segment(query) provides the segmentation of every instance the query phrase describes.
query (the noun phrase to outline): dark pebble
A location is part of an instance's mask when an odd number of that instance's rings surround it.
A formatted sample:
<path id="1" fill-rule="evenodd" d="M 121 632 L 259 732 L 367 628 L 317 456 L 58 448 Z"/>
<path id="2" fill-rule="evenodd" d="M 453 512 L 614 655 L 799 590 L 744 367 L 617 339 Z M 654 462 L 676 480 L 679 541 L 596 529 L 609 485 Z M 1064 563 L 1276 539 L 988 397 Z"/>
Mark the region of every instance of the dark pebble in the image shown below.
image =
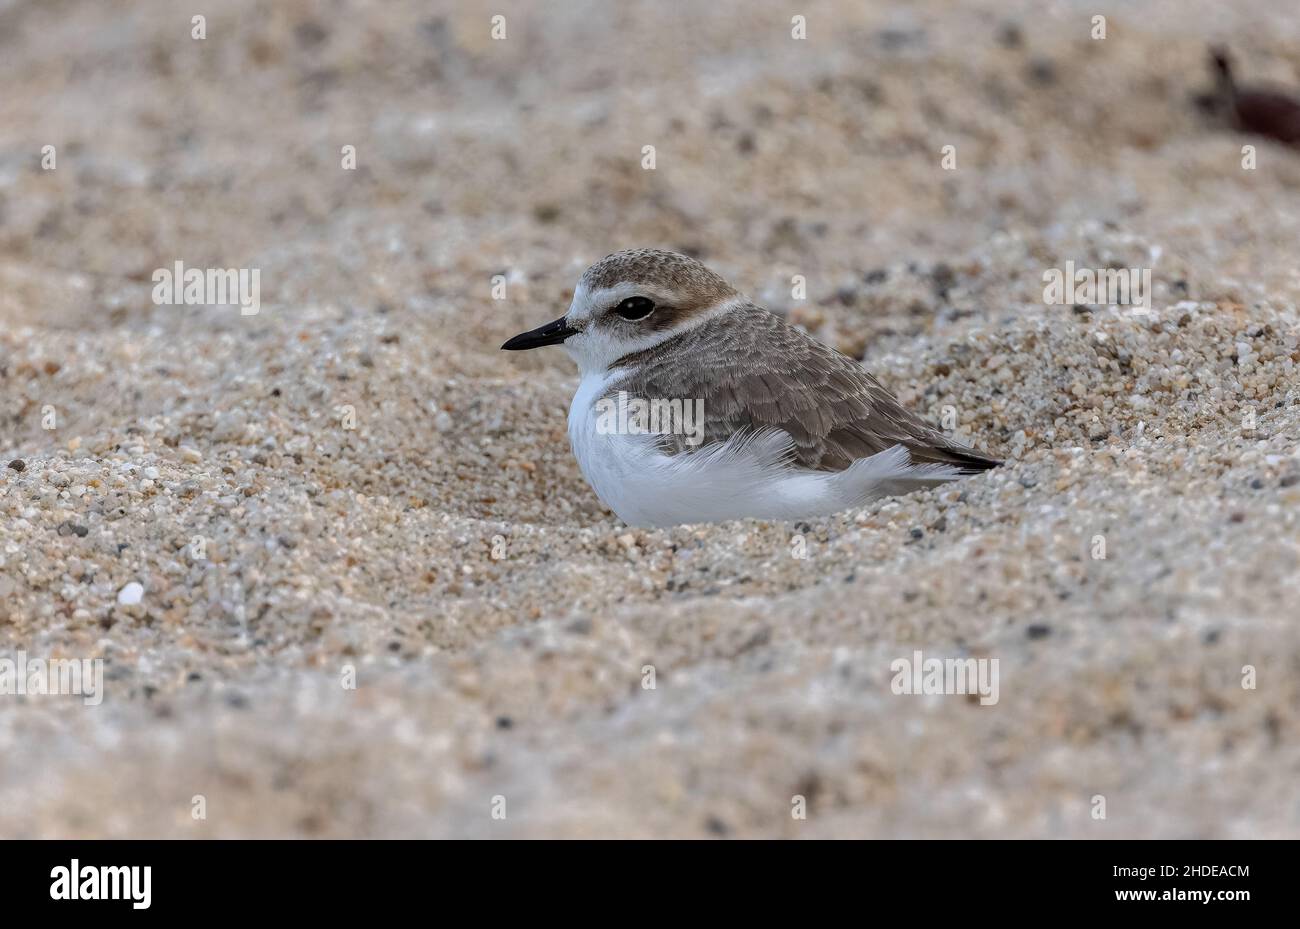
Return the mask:
<path id="1" fill-rule="evenodd" d="M 1029 639 L 1041 639 L 1050 635 L 1052 630 L 1050 626 L 1042 624 L 1034 624 L 1026 627 L 1026 634 Z"/>
<path id="2" fill-rule="evenodd" d="M 299 23 L 294 29 L 295 37 L 299 45 L 304 48 L 313 48 L 324 42 L 330 34 L 321 24 L 310 20 Z"/>
<path id="3" fill-rule="evenodd" d="M 1031 63 L 1028 69 L 1028 76 L 1034 82 L 1041 85 L 1049 85 L 1055 83 L 1057 76 L 1056 67 L 1050 60 L 1038 59 Z"/>
<path id="4" fill-rule="evenodd" d="M 495 724 L 498 729 L 505 730 L 513 729 L 513 720 L 507 716 L 501 716 L 496 718 Z"/>
<path id="5" fill-rule="evenodd" d="M 997 39 L 1000 45 L 1006 48 L 1020 48 L 1023 44 L 1023 34 L 1018 24 L 1009 22 L 1002 25 L 998 30 Z"/>
<path id="6" fill-rule="evenodd" d="M 931 269 L 931 282 L 934 289 L 942 295 L 946 295 L 947 291 L 956 283 L 956 276 L 951 266 L 944 262 L 939 262 Z"/>
<path id="7" fill-rule="evenodd" d="M 8 464 L 8 468 L 20 472 L 24 471 L 26 467 L 25 462 L 21 459 L 13 459 Z"/>
<path id="8" fill-rule="evenodd" d="M 923 30 L 910 30 L 895 28 L 887 28 L 877 33 L 876 38 L 880 45 L 887 49 L 897 49 L 912 45 L 922 44 L 925 40 L 925 34 Z"/>

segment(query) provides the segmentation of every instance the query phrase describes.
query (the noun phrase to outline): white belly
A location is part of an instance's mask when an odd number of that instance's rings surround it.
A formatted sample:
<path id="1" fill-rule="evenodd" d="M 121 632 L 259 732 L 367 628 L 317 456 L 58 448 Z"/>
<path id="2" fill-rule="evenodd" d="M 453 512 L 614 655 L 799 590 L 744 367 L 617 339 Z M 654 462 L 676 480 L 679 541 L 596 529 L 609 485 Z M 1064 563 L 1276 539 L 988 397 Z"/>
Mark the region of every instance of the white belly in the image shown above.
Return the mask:
<path id="1" fill-rule="evenodd" d="M 607 373 L 583 375 L 569 412 L 568 435 L 581 470 L 600 499 L 626 523 L 635 526 L 661 526 L 751 518 L 790 520 L 828 515 L 879 497 L 957 478 L 951 467 L 912 465 L 907 450 L 899 446 L 858 461 L 844 471 L 832 473 L 806 470 L 788 464 L 790 437 L 780 430 L 734 438 L 726 443 L 668 456 L 658 449 L 655 436 L 616 434 L 600 431 L 595 404 L 614 377 Z"/>

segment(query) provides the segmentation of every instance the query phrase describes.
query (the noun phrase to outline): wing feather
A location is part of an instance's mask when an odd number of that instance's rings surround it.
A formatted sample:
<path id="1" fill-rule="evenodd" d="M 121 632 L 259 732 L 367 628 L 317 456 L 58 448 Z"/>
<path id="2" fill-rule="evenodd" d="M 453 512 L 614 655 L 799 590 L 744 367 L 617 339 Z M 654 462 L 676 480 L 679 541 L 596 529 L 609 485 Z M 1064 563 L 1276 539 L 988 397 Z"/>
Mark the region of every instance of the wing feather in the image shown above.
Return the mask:
<path id="1" fill-rule="evenodd" d="M 965 472 L 985 470 L 1001 463 L 952 441 L 908 411 L 860 364 L 816 341 L 760 307 L 747 304 L 654 347 L 619 360 L 615 367 L 627 366 L 630 373 L 610 386 L 610 394 L 622 389 L 645 399 L 703 399 L 705 446 L 727 441 L 738 433 L 783 430 L 792 438 L 792 459 L 805 468 L 841 472 L 857 460 L 903 444 L 917 464 L 953 465 Z M 693 449 L 679 436 L 665 437 L 665 448 L 674 452 Z"/>

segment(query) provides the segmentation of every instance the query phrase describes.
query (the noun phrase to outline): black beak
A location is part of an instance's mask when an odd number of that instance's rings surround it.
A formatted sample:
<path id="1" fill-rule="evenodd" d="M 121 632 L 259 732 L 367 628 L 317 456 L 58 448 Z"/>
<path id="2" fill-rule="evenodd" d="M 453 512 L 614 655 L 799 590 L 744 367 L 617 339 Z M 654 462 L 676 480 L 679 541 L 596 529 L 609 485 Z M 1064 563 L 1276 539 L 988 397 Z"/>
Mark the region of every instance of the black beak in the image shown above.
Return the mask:
<path id="1" fill-rule="evenodd" d="M 573 335 L 578 331 L 567 326 L 565 318 L 562 317 L 530 331 L 522 333 L 511 338 L 501 346 L 501 350 L 514 351 L 526 350 L 549 345 L 562 343 L 569 337 Z"/>

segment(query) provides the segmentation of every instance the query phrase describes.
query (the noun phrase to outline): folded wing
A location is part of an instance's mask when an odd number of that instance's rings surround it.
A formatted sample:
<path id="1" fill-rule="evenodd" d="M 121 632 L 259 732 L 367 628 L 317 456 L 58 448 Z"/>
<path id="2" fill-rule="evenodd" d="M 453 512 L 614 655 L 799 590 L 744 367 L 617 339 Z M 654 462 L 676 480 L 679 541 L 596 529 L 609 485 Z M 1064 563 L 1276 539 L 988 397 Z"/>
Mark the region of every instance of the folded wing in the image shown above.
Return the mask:
<path id="1" fill-rule="evenodd" d="M 824 471 L 842 471 L 857 461 L 902 444 L 914 463 L 950 465 L 966 474 L 993 468 L 1002 463 L 950 440 L 907 410 L 860 364 L 806 336 L 766 310 L 749 305 L 707 322 L 654 348 L 620 360 L 635 373 L 611 385 L 611 391 L 623 390 L 645 399 L 703 399 L 703 445 L 726 441 L 738 433 L 780 428 L 793 439 L 792 457 L 802 467 Z M 665 448 L 671 452 L 691 450 L 683 435 L 665 436 Z"/>

